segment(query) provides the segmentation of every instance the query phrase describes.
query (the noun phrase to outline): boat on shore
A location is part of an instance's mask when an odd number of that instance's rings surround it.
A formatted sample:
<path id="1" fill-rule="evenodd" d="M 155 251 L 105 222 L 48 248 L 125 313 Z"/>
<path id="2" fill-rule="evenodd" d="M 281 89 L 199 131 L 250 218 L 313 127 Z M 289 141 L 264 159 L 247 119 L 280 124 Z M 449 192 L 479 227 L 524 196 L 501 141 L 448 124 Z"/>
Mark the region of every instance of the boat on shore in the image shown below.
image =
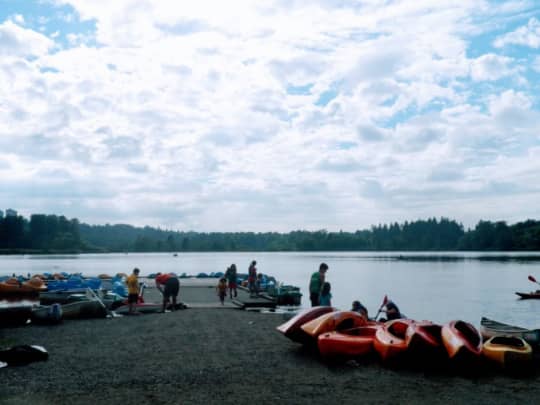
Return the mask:
<path id="1" fill-rule="evenodd" d="M 34 296 L 40 294 L 40 292 L 44 291 L 48 288 L 43 281 L 39 277 L 34 277 L 26 281 L 20 281 L 16 278 L 12 277 L 4 281 L 0 282 L 0 296 Z"/>
<path id="2" fill-rule="evenodd" d="M 475 365 L 479 359 L 482 352 L 482 338 L 479 332 L 474 326 L 467 322 L 460 320 L 454 320 L 447 323 L 442 326 L 441 333 L 443 344 L 446 349 L 449 359 L 457 363 Z"/>
<path id="3" fill-rule="evenodd" d="M 360 314 L 353 311 L 334 311 L 322 315 L 302 325 L 301 329 L 315 340 L 323 333 L 333 331 L 340 331 L 367 325 L 367 320 Z"/>
<path id="4" fill-rule="evenodd" d="M 385 322 L 376 332 L 373 344 L 375 349 L 383 362 L 399 358 L 404 355 L 408 348 L 408 345 L 406 339 L 406 332 L 409 326 L 414 321 L 407 319 L 396 319 Z"/>
<path id="5" fill-rule="evenodd" d="M 373 324 L 341 331 L 334 331 L 321 334 L 318 338 L 318 348 L 321 355 L 327 359 L 354 358 L 364 356 L 373 352 L 374 341 L 376 332 L 382 326 L 377 324 Z"/>
<path id="6" fill-rule="evenodd" d="M 31 317 L 32 323 L 39 324 L 47 324 L 51 325 L 60 323 L 63 318 L 63 313 L 62 306 L 57 303 L 50 305 L 46 306 L 44 305 L 40 305 L 32 308 Z"/>
<path id="7" fill-rule="evenodd" d="M 302 325 L 327 313 L 336 311 L 336 308 L 325 306 L 318 306 L 303 310 L 287 321 L 276 328 L 280 332 L 293 341 L 300 343 L 305 343 L 311 339 L 309 335 L 301 329 Z"/>
<path id="8" fill-rule="evenodd" d="M 493 336 L 486 341 L 483 345 L 482 353 L 484 357 L 501 368 L 509 370 L 517 370 L 530 368 L 533 358 L 532 348 L 522 337 L 508 336 Z"/>
<path id="9" fill-rule="evenodd" d="M 484 317 L 482 317 L 480 330 L 482 337 L 486 340 L 494 336 L 509 336 L 522 338 L 534 347 L 540 344 L 540 329 L 527 329 L 525 328 L 507 324 Z"/>

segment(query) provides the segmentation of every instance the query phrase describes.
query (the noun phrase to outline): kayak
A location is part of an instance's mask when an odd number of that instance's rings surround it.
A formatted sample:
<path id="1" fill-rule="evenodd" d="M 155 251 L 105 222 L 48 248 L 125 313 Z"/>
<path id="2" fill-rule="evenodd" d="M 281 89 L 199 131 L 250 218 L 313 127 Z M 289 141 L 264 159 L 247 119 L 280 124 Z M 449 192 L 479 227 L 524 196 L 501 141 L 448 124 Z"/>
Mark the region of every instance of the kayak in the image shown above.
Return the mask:
<path id="1" fill-rule="evenodd" d="M 373 324 L 341 331 L 334 331 L 321 334 L 318 338 L 318 346 L 320 354 L 326 358 L 350 358 L 359 357 L 373 352 L 373 343 L 376 331 L 381 326 Z"/>
<path id="2" fill-rule="evenodd" d="M 301 343 L 305 343 L 312 338 L 304 332 L 301 328 L 302 325 L 324 314 L 336 311 L 336 308 L 325 306 L 317 306 L 302 311 L 286 322 L 276 328 L 280 332 L 293 341 Z"/>
<path id="3" fill-rule="evenodd" d="M 57 324 L 61 322 L 63 318 L 63 313 L 61 305 L 57 303 L 47 306 L 37 306 L 32 308 L 31 319 L 32 323 L 41 324 Z"/>
<path id="4" fill-rule="evenodd" d="M 347 329 L 351 329 L 356 327 L 365 326 L 367 323 L 366 319 L 359 313 L 351 311 L 335 311 L 320 316 L 302 325 L 300 328 L 312 338 L 315 339 L 320 335 L 326 332 L 335 331 L 341 331 Z"/>
<path id="5" fill-rule="evenodd" d="M 409 326 L 414 321 L 407 319 L 396 319 L 385 322 L 376 332 L 373 344 L 375 349 L 383 361 L 387 361 L 399 357 L 407 351 L 406 332 Z"/>
<path id="6" fill-rule="evenodd" d="M 517 295 L 522 299 L 540 299 L 540 292 L 538 289 L 537 291 L 528 293 L 516 292 Z"/>
<path id="7" fill-rule="evenodd" d="M 506 324 L 483 317 L 481 319 L 481 326 L 480 330 L 482 337 L 486 340 L 497 335 L 510 336 L 522 338 L 530 344 L 534 346 L 540 344 L 540 329 L 535 329 L 533 330 Z"/>
<path id="8" fill-rule="evenodd" d="M 471 324 L 461 320 L 455 320 L 447 323 L 442 326 L 441 333 L 443 344 L 447 352 L 450 359 L 457 362 L 470 363 L 474 363 L 479 359 L 482 352 L 482 339 L 477 329 Z"/>
<path id="9" fill-rule="evenodd" d="M 45 291 L 47 288 L 43 281 L 40 278 L 34 277 L 31 280 L 25 281 L 21 283 L 18 279 L 14 278 L 10 278 L 4 281 L 0 282 L 0 295 L 4 294 L 7 295 L 38 295 L 41 291 Z"/>
<path id="10" fill-rule="evenodd" d="M 407 345 L 408 351 L 420 354 L 421 355 L 430 355 L 442 350 L 442 342 L 441 331 L 442 327 L 430 321 L 414 321 L 409 324 L 405 333 L 405 340 Z"/>
<path id="11" fill-rule="evenodd" d="M 525 368 L 531 364 L 533 357 L 532 348 L 523 338 L 511 336 L 493 336 L 484 343 L 482 351 L 483 356 L 500 367 L 506 369 L 514 369 Z"/>

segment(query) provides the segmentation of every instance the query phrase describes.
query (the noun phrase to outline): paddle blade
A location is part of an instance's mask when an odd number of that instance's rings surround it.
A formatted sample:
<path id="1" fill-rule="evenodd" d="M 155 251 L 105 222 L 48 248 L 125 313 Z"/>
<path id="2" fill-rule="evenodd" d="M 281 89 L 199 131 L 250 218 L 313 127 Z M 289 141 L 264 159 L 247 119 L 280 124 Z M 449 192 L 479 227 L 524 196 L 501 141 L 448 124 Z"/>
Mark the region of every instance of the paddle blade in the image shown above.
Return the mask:
<path id="1" fill-rule="evenodd" d="M 388 303 L 388 299 L 387 295 L 385 295 L 383 300 L 383 304 L 382 302 L 381 307 L 383 307 Z"/>
<path id="2" fill-rule="evenodd" d="M 538 281 L 531 275 L 529 275 L 528 278 L 529 280 L 535 283 Z"/>

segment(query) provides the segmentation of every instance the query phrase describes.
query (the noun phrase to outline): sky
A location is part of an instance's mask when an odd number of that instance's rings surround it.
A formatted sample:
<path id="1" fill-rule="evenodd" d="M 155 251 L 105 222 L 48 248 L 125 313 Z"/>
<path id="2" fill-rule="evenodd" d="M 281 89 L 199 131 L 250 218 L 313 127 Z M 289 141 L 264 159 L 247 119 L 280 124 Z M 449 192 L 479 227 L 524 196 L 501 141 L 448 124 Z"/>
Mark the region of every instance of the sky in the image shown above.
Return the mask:
<path id="1" fill-rule="evenodd" d="M 35 213 L 63 215 L 91 224 L 120 223 L 177 230 L 224 231 L 359 230 L 380 224 L 446 217 L 472 228 L 480 220 L 516 222 L 540 217 L 540 1 L 534 0 L 310 0 L 199 0 L 195 2 L 171 0 L 0 0 L 0 209 L 13 208 L 26 218 Z"/>

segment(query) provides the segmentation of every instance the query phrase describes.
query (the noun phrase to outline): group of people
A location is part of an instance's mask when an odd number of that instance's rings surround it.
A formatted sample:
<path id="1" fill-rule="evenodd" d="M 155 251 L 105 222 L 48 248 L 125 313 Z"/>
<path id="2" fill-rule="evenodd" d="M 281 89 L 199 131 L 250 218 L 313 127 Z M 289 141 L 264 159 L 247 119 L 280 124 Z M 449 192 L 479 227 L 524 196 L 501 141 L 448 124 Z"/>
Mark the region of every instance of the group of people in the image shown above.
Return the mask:
<path id="1" fill-rule="evenodd" d="M 222 305 L 223 305 L 228 291 L 231 301 L 233 297 L 237 297 L 237 269 L 235 264 L 231 264 L 227 269 L 223 277 L 219 281 L 216 290 Z M 258 296 L 261 287 L 262 273 L 257 273 L 256 263 L 258 263 L 253 259 L 248 269 L 248 280 L 247 278 L 249 292 L 251 298 Z"/>
<path id="2" fill-rule="evenodd" d="M 171 310 L 175 310 L 177 307 L 177 301 L 180 285 L 178 277 L 172 273 L 157 273 L 155 278 L 156 288 L 161 292 L 163 299 L 161 312 L 165 312 L 171 300 L 172 301 Z M 138 268 L 134 268 L 131 274 L 127 277 L 126 282 L 128 290 L 128 313 L 132 315 L 138 315 L 139 313 L 136 308 L 137 304 L 140 300 L 140 284 L 138 278 L 140 271 Z"/>
<path id="3" fill-rule="evenodd" d="M 330 283 L 326 279 L 326 274 L 329 268 L 329 266 L 324 262 L 319 265 L 319 270 L 311 275 L 309 287 L 311 306 L 332 306 L 331 302 L 332 296 Z M 386 318 L 379 318 L 379 321 L 384 321 L 403 318 L 404 317 L 401 313 L 397 305 L 393 301 L 389 300 L 385 299 L 376 317 L 376 319 L 381 312 L 386 314 Z M 363 315 L 367 319 L 369 319 L 368 310 L 360 301 L 356 300 L 352 302 L 351 311 L 357 312 Z"/>

